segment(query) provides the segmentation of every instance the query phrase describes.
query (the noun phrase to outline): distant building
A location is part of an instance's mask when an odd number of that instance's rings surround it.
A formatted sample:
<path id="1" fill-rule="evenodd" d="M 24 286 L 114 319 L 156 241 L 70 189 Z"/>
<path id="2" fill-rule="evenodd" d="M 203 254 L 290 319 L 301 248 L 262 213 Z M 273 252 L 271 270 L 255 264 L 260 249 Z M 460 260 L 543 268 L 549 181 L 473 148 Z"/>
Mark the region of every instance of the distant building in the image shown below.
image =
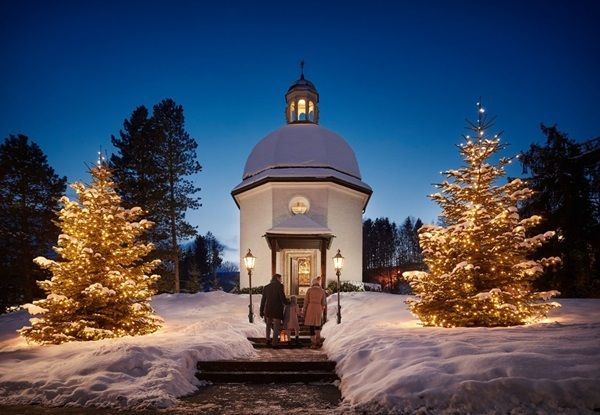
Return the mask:
<path id="1" fill-rule="evenodd" d="M 305 79 L 303 72 L 287 91 L 285 115 L 287 124 L 259 141 L 247 159 L 241 183 L 232 190 L 232 195 L 240 210 L 240 252 L 243 257 L 250 248 L 257 258 L 252 281 L 253 286 L 266 285 L 275 272 L 283 275 L 286 294 L 303 294 L 310 285 L 311 277 L 323 275 L 323 285 L 336 278 L 332 258 L 340 250 L 345 259 L 341 280 L 362 281 L 362 216 L 373 190 L 362 179 L 354 152 L 342 137 L 318 125 L 319 119 L 319 95 L 313 83 Z M 248 287 L 248 276 L 242 262 L 240 268 L 240 287 Z"/>

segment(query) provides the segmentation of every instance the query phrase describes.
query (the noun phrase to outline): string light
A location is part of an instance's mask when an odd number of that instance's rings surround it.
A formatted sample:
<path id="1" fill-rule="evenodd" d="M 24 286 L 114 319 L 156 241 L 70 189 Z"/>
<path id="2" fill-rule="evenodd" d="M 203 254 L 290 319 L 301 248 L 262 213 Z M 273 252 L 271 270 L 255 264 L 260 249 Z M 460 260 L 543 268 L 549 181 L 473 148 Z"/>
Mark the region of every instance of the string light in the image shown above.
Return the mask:
<path id="1" fill-rule="evenodd" d="M 484 138 L 484 131 L 491 126 L 480 115 L 478 124 L 471 129 L 482 137 L 474 142 L 466 135 L 468 147 L 460 150 L 466 166 L 455 171 L 440 172 L 449 178 L 439 185 L 440 193 L 430 195 L 442 208 L 442 217 L 448 226 L 425 225 L 419 231 L 419 240 L 429 272 L 415 271 L 402 274 L 409 280 L 416 298 L 408 301 L 411 311 L 426 325 L 446 327 L 467 326 L 503 326 L 527 324 L 544 318 L 549 310 L 560 305 L 546 301 L 558 292 L 537 293 L 532 290 L 532 283 L 546 267 L 558 266 L 561 259 L 554 257 L 530 260 L 527 255 L 555 236 L 554 231 L 528 237 L 528 232 L 543 220 L 538 216 L 521 219 L 516 205 L 533 194 L 524 181 L 517 179 L 502 185 L 495 184 L 505 173 L 503 166 L 511 163 L 512 159 L 502 158 L 495 166 L 487 160 L 500 149 L 498 134 L 494 135 L 495 141 Z M 478 115 L 485 111 L 478 101 Z"/>
<path id="2" fill-rule="evenodd" d="M 104 338 L 152 333 L 160 328 L 161 320 L 148 304 L 159 276 L 150 273 L 161 261 L 144 261 L 144 257 L 153 250 L 153 245 L 139 242 L 139 237 L 152 226 L 152 222 L 139 220 L 141 209 L 124 210 L 120 205 L 121 199 L 117 194 L 104 158 L 99 151 L 98 166 L 91 168 L 92 183 L 88 189 L 80 182 L 71 185 L 78 197 L 78 202 L 71 201 L 66 196 L 60 199 L 64 207 L 59 213 L 59 223 L 62 233 L 59 237 L 55 249 L 60 258 L 54 261 L 41 257 L 35 258 L 36 263 L 52 272 L 53 278 L 38 283 L 47 294 L 46 298 L 24 306 L 33 314 L 42 316 L 31 320 L 31 325 L 20 330 L 20 334 L 30 341 L 45 344 L 55 344 L 79 340 L 95 340 Z"/>

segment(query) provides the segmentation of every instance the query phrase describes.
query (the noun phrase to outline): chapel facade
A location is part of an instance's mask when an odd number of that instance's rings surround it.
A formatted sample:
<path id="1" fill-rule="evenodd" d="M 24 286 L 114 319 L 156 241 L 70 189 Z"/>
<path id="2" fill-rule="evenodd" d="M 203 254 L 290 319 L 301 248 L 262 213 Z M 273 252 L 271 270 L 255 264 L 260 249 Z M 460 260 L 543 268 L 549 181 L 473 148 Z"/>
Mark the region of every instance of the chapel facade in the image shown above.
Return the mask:
<path id="1" fill-rule="evenodd" d="M 257 143 L 247 159 L 241 182 L 230 192 L 240 210 L 240 252 L 243 257 L 249 248 L 257 259 L 252 276 L 252 287 L 269 284 L 272 274 L 282 274 L 286 295 L 304 295 L 313 277 L 320 275 L 324 286 L 336 277 L 332 259 L 339 249 L 345 258 L 341 280 L 362 281 L 362 216 L 373 190 L 362 179 L 355 154 L 344 138 L 319 125 L 319 94 L 313 83 L 306 79 L 302 70 L 301 77 L 292 84 L 285 95 L 286 103 L 285 113 L 286 125 L 272 132 Z M 248 287 L 248 276 L 242 260 L 240 264 L 240 288 Z"/>

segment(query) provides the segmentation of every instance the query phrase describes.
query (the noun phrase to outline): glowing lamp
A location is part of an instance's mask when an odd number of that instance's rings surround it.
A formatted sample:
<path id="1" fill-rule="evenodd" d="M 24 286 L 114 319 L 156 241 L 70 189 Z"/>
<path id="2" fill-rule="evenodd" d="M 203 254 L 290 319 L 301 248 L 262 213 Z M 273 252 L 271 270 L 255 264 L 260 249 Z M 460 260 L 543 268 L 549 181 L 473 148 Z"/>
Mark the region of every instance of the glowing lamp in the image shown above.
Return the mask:
<path id="1" fill-rule="evenodd" d="M 337 254 L 333 257 L 334 265 L 335 270 L 338 272 L 343 268 L 344 258 L 341 254 L 339 248 Z"/>
<path id="2" fill-rule="evenodd" d="M 249 281 L 249 306 L 248 304 L 249 312 L 248 316 L 250 324 L 254 322 L 254 318 L 252 298 L 252 285 L 251 281 L 252 271 L 255 265 L 256 257 L 252 255 L 251 251 L 249 248 L 247 254 L 243 257 L 244 263 L 248 273 Z"/>
<path id="3" fill-rule="evenodd" d="M 250 274 L 253 269 L 254 269 L 256 257 L 252 254 L 250 249 L 249 248 L 247 253 L 243 258 L 245 267 Z"/>
<path id="4" fill-rule="evenodd" d="M 341 324 L 341 316 L 340 293 L 340 281 L 341 269 L 343 268 L 344 258 L 341 254 L 339 248 L 337 254 L 333 258 L 334 263 L 334 267 L 336 271 L 337 281 L 337 301 L 338 305 L 337 316 L 337 324 Z"/>

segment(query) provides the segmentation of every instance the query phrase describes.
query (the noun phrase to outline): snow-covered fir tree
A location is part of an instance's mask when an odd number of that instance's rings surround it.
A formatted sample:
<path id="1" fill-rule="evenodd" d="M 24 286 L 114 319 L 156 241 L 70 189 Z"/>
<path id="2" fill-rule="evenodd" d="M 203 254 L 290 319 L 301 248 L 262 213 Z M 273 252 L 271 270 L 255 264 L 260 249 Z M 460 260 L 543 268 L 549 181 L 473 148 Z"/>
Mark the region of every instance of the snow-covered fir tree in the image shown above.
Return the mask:
<path id="1" fill-rule="evenodd" d="M 65 196 L 59 199 L 63 207 L 59 214 L 59 225 L 62 232 L 54 249 L 59 255 L 57 261 L 38 256 L 34 260 L 38 265 L 51 271 L 53 278 L 38 283 L 47 292 L 47 298 L 25 305 L 29 312 L 36 316 L 30 320 L 31 325 L 20 330 L 21 335 L 30 341 L 45 344 L 57 344 L 70 341 L 90 340 L 151 333 L 159 328 L 162 320 L 155 315 L 149 303 L 150 297 L 155 293 L 154 286 L 159 277 L 150 273 L 161 261 L 147 261 L 143 258 L 154 249 L 152 244 L 140 242 L 139 237 L 154 225 L 151 221 L 140 219 L 143 213 L 141 208 L 124 209 L 120 205 L 121 199 L 115 191 L 110 172 L 102 159 L 91 169 L 92 183 L 88 188 L 82 183 L 71 184 L 77 195 L 78 201 L 73 201 Z"/>
<path id="2" fill-rule="evenodd" d="M 445 226 L 425 225 L 419 230 L 419 238 L 428 272 L 413 271 L 404 273 L 417 297 L 408 301 L 410 309 L 426 326 L 500 326 L 519 325 L 538 320 L 559 304 L 546 301 L 559 292 L 533 292 L 532 283 L 543 271 L 543 267 L 559 265 L 561 259 L 554 257 L 537 260 L 527 259 L 530 253 L 554 236 L 554 231 L 532 236 L 527 233 L 543 219 L 538 215 L 520 219 L 517 206 L 519 202 L 530 197 L 532 192 L 524 181 L 516 178 L 503 185 L 497 185 L 497 180 L 505 175 L 505 166 L 512 162 L 510 158 L 502 157 L 495 163 L 489 159 L 505 147 L 500 140 L 500 134 L 488 136 L 487 131 L 493 124 L 486 119 L 484 108 L 478 103 L 478 121 L 467 123 L 474 136 L 464 135 L 465 142 L 457 147 L 466 165 L 458 169 L 442 172 L 447 179 L 436 186 L 441 192 L 429 196 L 442 207 L 441 219 Z"/>

